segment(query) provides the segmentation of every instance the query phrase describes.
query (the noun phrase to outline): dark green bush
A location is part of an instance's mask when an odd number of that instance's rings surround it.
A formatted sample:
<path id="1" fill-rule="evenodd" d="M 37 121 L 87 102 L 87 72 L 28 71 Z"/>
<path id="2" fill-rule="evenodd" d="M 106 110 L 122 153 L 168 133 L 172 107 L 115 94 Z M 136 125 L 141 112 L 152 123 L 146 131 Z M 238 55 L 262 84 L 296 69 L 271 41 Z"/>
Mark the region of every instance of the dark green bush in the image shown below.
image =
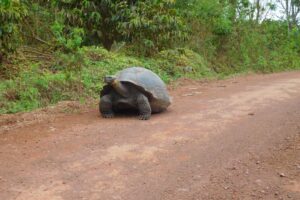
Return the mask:
<path id="1" fill-rule="evenodd" d="M 0 1 L 0 64 L 2 60 L 1 57 L 6 55 L 11 52 L 14 52 L 21 42 L 20 28 L 20 24 L 25 16 L 27 15 L 27 10 L 25 6 L 21 2 L 17 1 L 7 0 L 2 0 L 4 1 Z"/>

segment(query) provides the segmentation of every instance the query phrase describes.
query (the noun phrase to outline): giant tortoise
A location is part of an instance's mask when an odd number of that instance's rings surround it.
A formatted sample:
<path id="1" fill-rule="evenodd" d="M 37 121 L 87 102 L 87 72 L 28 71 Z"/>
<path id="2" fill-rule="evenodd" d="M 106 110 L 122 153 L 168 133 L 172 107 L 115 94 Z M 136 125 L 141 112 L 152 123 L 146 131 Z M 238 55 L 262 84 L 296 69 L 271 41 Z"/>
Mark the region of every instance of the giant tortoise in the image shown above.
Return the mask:
<path id="1" fill-rule="evenodd" d="M 140 120 L 148 120 L 151 116 L 152 113 L 158 113 L 164 111 L 171 103 L 169 95 L 165 85 L 158 75 L 151 71 L 147 69 L 140 67 L 131 67 L 123 70 L 119 72 L 114 76 L 105 76 L 104 81 L 106 84 L 101 91 L 100 96 L 99 110 L 101 114 L 104 118 L 110 118 L 114 117 L 114 113 L 124 109 L 134 109 L 138 111 Z"/>

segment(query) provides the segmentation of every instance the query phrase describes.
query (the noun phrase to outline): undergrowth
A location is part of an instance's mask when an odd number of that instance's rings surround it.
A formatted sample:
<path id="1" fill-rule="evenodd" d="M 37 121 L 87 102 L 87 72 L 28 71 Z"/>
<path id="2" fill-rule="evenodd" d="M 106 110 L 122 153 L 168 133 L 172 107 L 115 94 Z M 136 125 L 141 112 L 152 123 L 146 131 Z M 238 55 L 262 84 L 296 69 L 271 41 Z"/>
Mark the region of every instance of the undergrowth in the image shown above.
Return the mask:
<path id="1" fill-rule="evenodd" d="M 199 78 L 210 78 L 215 76 L 215 73 L 209 69 L 208 64 L 200 55 L 190 50 L 185 49 L 165 50 L 150 58 L 142 57 L 129 56 L 123 53 L 109 52 L 101 47 L 84 47 L 74 54 L 56 54 L 55 61 L 49 67 L 44 67 L 42 62 L 38 63 L 29 63 L 25 70 L 17 76 L 8 80 L 2 80 L 0 83 L 0 114 L 28 111 L 56 103 L 63 100 L 78 100 L 82 102 L 89 98 L 98 98 L 99 92 L 103 86 L 103 77 L 108 74 L 115 74 L 116 72 L 129 66 L 141 66 L 150 69 L 156 73 L 167 83 L 180 77 Z"/>
<path id="2" fill-rule="evenodd" d="M 251 72 L 263 72 L 263 73 L 300 69 L 300 59 L 290 59 L 295 57 L 292 51 L 288 54 L 288 48 L 285 52 L 285 55 L 273 54 L 267 59 L 263 56 L 256 58 L 256 62 L 251 61 L 247 66 L 247 59 L 240 61 L 240 68 L 226 67 L 216 72 L 214 64 L 209 62 L 200 55 L 191 50 L 180 48 L 162 51 L 151 57 L 131 56 L 121 52 L 110 52 L 100 47 L 84 47 L 73 53 L 68 53 L 56 52 L 53 61 L 49 64 L 45 65 L 44 61 L 14 62 L 22 64 L 22 69 L 21 73 L 12 75 L 11 78 L 0 79 L 0 114 L 14 113 L 28 111 L 54 104 L 60 101 L 69 100 L 74 100 L 84 102 L 88 99 L 95 99 L 99 98 L 99 93 L 103 85 L 103 76 L 110 74 L 114 74 L 120 70 L 130 66 L 141 66 L 150 69 L 156 73 L 167 83 L 182 77 L 198 79 L 226 78 L 238 74 L 243 74 Z"/>

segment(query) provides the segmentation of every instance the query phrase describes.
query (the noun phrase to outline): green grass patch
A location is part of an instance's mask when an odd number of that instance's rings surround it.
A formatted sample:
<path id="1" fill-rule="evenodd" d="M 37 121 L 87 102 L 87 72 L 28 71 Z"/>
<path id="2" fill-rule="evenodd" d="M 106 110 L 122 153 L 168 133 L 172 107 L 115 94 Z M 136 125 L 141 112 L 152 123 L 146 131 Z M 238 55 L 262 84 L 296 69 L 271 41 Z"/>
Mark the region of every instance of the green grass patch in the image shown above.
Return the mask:
<path id="1" fill-rule="evenodd" d="M 77 100 L 81 102 L 88 98 L 98 98 L 100 90 L 103 86 L 103 77 L 108 74 L 114 74 L 118 71 L 130 66 L 141 66 L 150 69 L 156 73 L 167 83 L 180 77 L 199 78 L 205 78 L 214 77 L 215 73 L 207 67 L 206 61 L 198 54 L 192 51 L 184 49 L 167 50 L 161 52 L 153 57 L 149 58 L 130 56 L 123 53 L 114 53 L 98 47 L 91 47 L 87 48 L 83 48 L 74 54 L 57 54 L 55 62 L 49 68 L 44 68 L 42 63 L 33 63 L 13 79 L 0 81 L 0 114 L 28 111 L 56 103 L 63 100 Z"/>
<path id="2" fill-rule="evenodd" d="M 140 66 L 151 70 L 158 74 L 166 83 L 184 77 L 194 79 L 210 79 L 215 78 L 222 79 L 241 74 L 256 73 L 267 73 L 291 70 L 300 69 L 300 58 L 296 59 L 297 55 L 292 50 L 286 49 L 283 54 L 277 52 L 267 55 L 252 58 L 236 59 L 232 57 L 233 66 L 227 61 L 222 62 L 222 57 L 213 64 L 208 62 L 199 54 L 187 49 L 181 48 L 162 51 L 152 57 L 143 57 L 131 56 L 121 52 L 111 52 L 99 47 L 84 47 L 73 53 L 56 53 L 54 62 L 49 66 L 45 67 L 43 63 L 31 63 L 25 67 L 13 78 L 8 80 L 3 78 L 0 83 L 0 114 L 13 113 L 28 111 L 54 104 L 60 101 L 67 100 L 75 100 L 83 103 L 86 99 L 93 98 L 99 98 L 99 93 L 103 86 L 103 76 L 110 74 L 114 74 L 119 71 L 130 66 Z"/>

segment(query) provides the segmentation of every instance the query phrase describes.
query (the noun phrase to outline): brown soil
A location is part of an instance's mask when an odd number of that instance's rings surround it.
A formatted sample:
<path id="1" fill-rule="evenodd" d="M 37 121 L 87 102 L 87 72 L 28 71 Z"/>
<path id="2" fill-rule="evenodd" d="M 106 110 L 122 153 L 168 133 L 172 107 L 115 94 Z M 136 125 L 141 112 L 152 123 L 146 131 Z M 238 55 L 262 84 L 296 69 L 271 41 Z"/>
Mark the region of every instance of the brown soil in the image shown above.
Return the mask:
<path id="1" fill-rule="evenodd" d="M 32 114 L 18 115 L 0 117 L 1 126 L 0 143 L 0 200 L 7 200 L 124 200 L 182 200 L 213 199 L 217 200 L 228 199 L 300 199 L 300 71 L 279 74 L 246 76 L 222 81 L 205 82 L 181 81 L 171 92 L 174 103 L 167 112 L 155 115 L 148 121 L 138 121 L 135 116 L 121 115 L 113 119 L 101 119 L 96 107 L 84 112 L 70 114 L 54 113 L 48 114 L 46 110 Z"/>

